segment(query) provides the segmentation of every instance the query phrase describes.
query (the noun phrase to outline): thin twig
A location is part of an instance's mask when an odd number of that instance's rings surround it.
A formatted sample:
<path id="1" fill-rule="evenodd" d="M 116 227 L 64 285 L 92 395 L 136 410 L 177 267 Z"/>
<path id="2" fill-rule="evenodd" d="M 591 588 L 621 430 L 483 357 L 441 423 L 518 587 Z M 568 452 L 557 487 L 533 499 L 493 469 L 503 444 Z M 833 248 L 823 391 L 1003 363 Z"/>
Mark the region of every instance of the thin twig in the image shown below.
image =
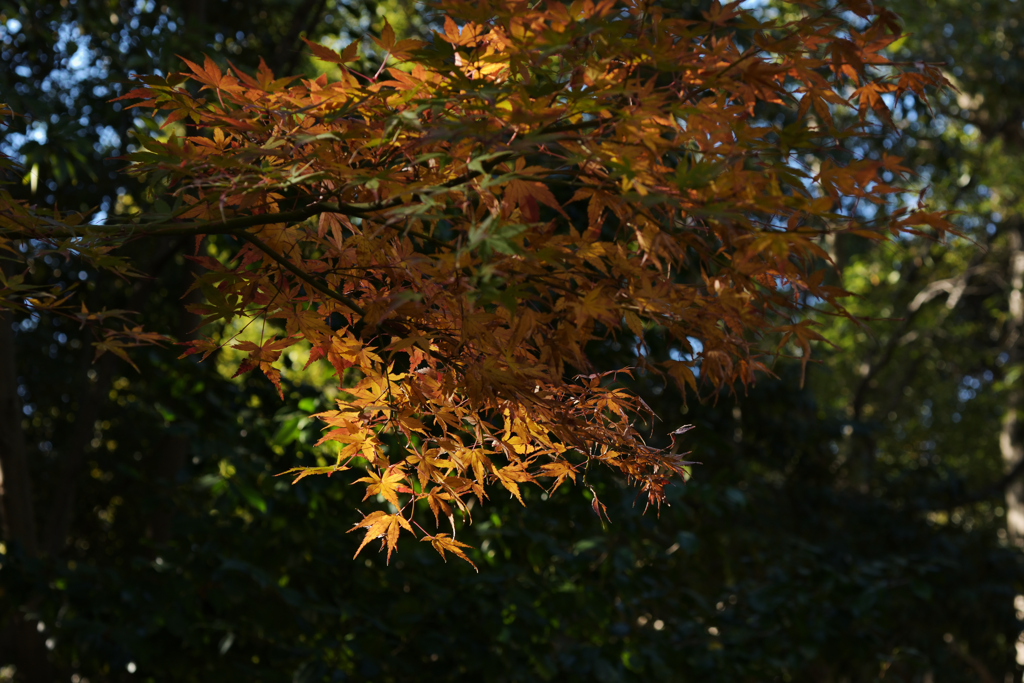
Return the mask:
<path id="1" fill-rule="evenodd" d="M 360 316 L 365 316 L 363 309 L 354 301 L 345 295 L 321 285 L 285 259 L 255 236 L 244 232 L 240 237 L 255 246 L 311 287 L 320 292 L 342 303 Z"/>

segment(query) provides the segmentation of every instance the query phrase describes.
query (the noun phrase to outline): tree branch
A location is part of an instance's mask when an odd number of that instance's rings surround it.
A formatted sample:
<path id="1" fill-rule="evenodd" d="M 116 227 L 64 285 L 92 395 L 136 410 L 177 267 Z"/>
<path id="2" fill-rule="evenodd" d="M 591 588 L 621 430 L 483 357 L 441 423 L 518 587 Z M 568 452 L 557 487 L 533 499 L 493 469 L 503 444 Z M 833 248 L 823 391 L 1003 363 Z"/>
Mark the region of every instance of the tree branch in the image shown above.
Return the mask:
<path id="1" fill-rule="evenodd" d="M 950 509 L 1003 497 L 1010 486 L 1016 482 L 1024 472 L 1024 458 L 1018 462 L 998 480 L 994 483 L 983 489 L 959 498 L 947 505 L 943 506 L 943 509 Z"/>
<path id="2" fill-rule="evenodd" d="M 279 264 L 315 290 L 340 302 L 361 316 L 365 316 L 363 309 L 354 301 L 345 295 L 325 287 L 314 280 L 253 235 L 246 233 L 239 237 L 255 246 L 269 256 Z"/>
<path id="3" fill-rule="evenodd" d="M 398 202 L 391 202 L 361 205 L 354 205 L 326 202 L 318 202 L 296 210 L 236 217 L 220 221 L 197 221 L 181 223 L 170 223 L 166 220 L 144 223 L 68 226 L 54 226 L 46 228 L 15 230 L 0 230 L 0 235 L 11 239 L 26 238 L 41 238 L 78 237 L 102 235 L 121 236 L 155 236 L 232 234 L 249 228 L 278 223 L 299 222 L 324 212 L 355 216 L 361 216 L 395 206 Z"/>

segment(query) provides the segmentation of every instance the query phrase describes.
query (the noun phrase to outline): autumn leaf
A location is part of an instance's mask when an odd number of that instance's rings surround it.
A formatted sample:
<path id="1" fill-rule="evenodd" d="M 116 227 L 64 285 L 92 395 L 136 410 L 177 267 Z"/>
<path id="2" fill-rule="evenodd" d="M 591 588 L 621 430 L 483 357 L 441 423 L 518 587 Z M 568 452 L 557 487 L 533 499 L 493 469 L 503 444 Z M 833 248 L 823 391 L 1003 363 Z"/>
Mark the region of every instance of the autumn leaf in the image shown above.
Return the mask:
<path id="1" fill-rule="evenodd" d="M 806 319 L 793 324 L 778 326 L 779 331 L 785 332 L 779 344 L 779 349 L 792 338 L 802 350 L 801 365 L 801 377 L 800 386 L 803 386 L 806 375 L 806 368 L 811 356 L 810 341 L 826 341 L 823 336 L 811 329 L 815 323 L 811 320 Z"/>
<path id="2" fill-rule="evenodd" d="M 450 461 L 437 458 L 428 452 L 421 456 L 414 456 L 407 458 L 406 462 L 416 465 L 417 473 L 421 488 L 421 490 L 426 490 L 428 482 L 435 480 L 438 476 L 442 476 L 440 467 L 453 468 L 454 466 Z"/>
<path id="3" fill-rule="evenodd" d="M 351 529 L 354 530 L 363 528 L 367 530 L 363 540 L 357 549 L 354 557 L 358 556 L 362 549 L 372 540 L 382 538 L 382 548 L 387 547 L 387 562 L 389 563 L 391 555 L 397 544 L 398 537 L 402 529 L 414 533 L 407 520 L 400 514 L 387 514 L 381 511 L 373 511 Z"/>
<path id="4" fill-rule="evenodd" d="M 697 391 L 697 384 L 696 377 L 690 362 L 673 360 L 668 360 L 663 363 L 668 369 L 669 376 L 675 381 L 677 386 L 685 397 L 687 390 Z"/>
<path id="5" fill-rule="evenodd" d="M 138 373 L 139 367 L 133 362 L 125 349 L 125 344 L 119 340 L 113 339 L 108 339 L 103 341 L 93 342 L 93 346 L 96 350 L 94 361 L 108 351 L 119 357 L 133 367 Z"/>
<path id="6" fill-rule="evenodd" d="M 467 557 L 462 549 L 471 547 L 469 545 L 458 541 L 444 533 L 440 533 L 435 536 L 424 536 L 420 541 L 429 541 L 434 548 L 446 562 L 445 552 L 450 552 L 460 558 L 467 562 L 478 572 L 479 571 L 475 564 Z"/>
<path id="7" fill-rule="evenodd" d="M 358 479 L 353 483 L 368 483 L 363 500 L 374 495 L 381 495 L 396 508 L 400 507 L 399 500 L 397 495 L 399 483 L 404 480 L 405 474 L 400 468 L 394 466 L 387 469 L 382 476 L 370 470 L 366 477 Z"/>
<path id="8" fill-rule="evenodd" d="M 525 505 L 519 489 L 518 483 L 527 482 L 531 482 L 534 480 L 533 476 L 526 472 L 521 464 L 516 463 L 496 470 L 495 469 L 494 473 L 501 485 L 509 491 L 521 504 Z"/>
<path id="9" fill-rule="evenodd" d="M 371 36 L 372 40 L 384 51 L 390 53 L 395 46 L 395 34 L 393 29 L 385 17 L 380 39 Z"/>
<path id="10" fill-rule="evenodd" d="M 330 63 L 341 65 L 355 60 L 358 46 L 357 43 L 350 43 L 340 54 L 331 49 L 302 37 L 302 39 L 310 49 L 314 56 L 323 61 Z"/>
<path id="11" fill-rule="evenodd" d="M 260 345 L 253 342 L 245 341 L 238 342 L 232 347 L 241 351 L 248 351 L 249 355 L 243 360 L 233 377 L 237 377 L 258 367 L 270 379 L 277 389 L 280 397 L 284 398 L 281 384 L 280 371 L 271 365 L 278 360 L 282 351 L 296 343 L 292 337 L 283 339 L 271 339 Z"/>
<path id="12" fill-rule="evenodd" d="M 292 474 L 297 474 L 292 482 L 293 485 L 302 479 L 308 476 L 319 475 L 323 474 L 329 476 L 334 473 L 347 470 L 349 467 L 339 465 L 337 466 L 311 467 L 297 467 L 289 469 L 274 476 L 282 476 Z"/>
<path id="13" fill-rule="evenodd" d="M 543 204 L 566 216 L 565 212 L 549 188 L 541 182 L 513 179 L 508 182 L 503 188 L 504 198 L 510 208 L 518 207 L 527 221 L 535 221 L 539 220 L 538 204 Z"/>
<path id="14" fill-rule="evenodd" d="M 550 491 L 552 494 L 567 478 L 575 483 L 576 479 L 576 472 L 574 467 L 570 464 L 564 461 L 555 461 L 557 462 L 547 463 L 541 466 L 539 476 L 546 477 L 554 477 L 555 481 Z"/>
<path id="15" fill-rule="evenodd" d="M 591 507 L 593 512 L 603 524 L 607 521 L 610 525 L 611 521 L 607 514 L 607 510 L 605 505 L 601 503 L 595 491 L 590 487 L 591 496 L 592 494 Z"/>

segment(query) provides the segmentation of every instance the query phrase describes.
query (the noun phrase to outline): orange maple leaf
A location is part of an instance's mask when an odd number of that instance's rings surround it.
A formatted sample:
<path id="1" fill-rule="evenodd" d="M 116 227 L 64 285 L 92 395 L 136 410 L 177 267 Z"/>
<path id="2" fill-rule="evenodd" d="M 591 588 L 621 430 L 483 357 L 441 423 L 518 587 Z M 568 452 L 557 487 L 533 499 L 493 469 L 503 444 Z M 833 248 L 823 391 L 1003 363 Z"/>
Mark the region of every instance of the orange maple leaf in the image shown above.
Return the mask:
<path id="1" fill-rule="evenodd" d="M 363 548 L 373 539 L 382 538 L 382 550 L 386 545 L 387 551 L 387 562 L 389 563 L 390 557 L 396 546 L 401 529 L 414 533 L 408 521 L 399 513 L 387 514 L 382 511 L 374 511 L 367 515 L 351 529 L 353 531 L 360 528 L 367 528 L 364 538 L 353 557 L 357 557 Z"/>
<path id="2" fill-rule="evenodd" d="M 397 466 L 390 466 L 381 476 L 370 470 L 366 477 L 358 479 L 352 483 L 368 483 L 363 500 L 373 495 L 381 495 L 396 508 L 400 507 L 398 496 L 398 483 L 404 480 L 406 474 Z"/>
<path id="3" fill-rule="evenodd" d="M 458 541 L 444 533 L 440 533 L 435 536 L 424 536 L 420 541 L 429 541 L 446 562 L 445 551 L 450 552 L 460 558 L 467 562 L 478 572 L 479 571 L 475 564 L 467 557 L 462 549 L 472 547 L 467 544 Z"/>

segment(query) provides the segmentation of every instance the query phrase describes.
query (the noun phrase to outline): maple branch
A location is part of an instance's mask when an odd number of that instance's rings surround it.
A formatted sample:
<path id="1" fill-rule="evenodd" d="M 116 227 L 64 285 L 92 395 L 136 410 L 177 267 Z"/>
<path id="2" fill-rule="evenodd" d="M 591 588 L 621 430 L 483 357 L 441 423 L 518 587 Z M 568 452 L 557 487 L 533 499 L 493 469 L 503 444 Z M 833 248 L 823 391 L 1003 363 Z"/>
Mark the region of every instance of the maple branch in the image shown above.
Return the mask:
<path id="1" fill-rule="evenodd" d="M 569 123 L 558 125 L 554 125 L 540 129 L 537 133 L 544 134 L 567 132 L 599 127 L 609 122 L 605 119 L 591 119 L 593 120 L 583 121 L 575 123 Z"/>
<path id="2" fill-rule="evenodd" d="M 11 239 L 28 238 L 58 238 L 83 237 L 94 235 L 129 236 L 138 232 L 146 236 L 231 234 L 249 228 L 278 223 L 298 222 L 324 212 L 355 216 L 362 216 L 394 206 L 399 203 L 393 202 L 357 205 L 328 202 L 319 202 L 291 211 L 241 216 L 219 221 L 196 221 L 185 223 L 170 223 L 166 220 L 147 223 L 136 223 L 70 226 L 66 225 L 29 228 L 20 230 L 0 231 L 0 235 Z"/>
<path id="3" fill-rule="evenodd" d="M 423 232 L 410 229 L 403 230 L 403 234 L 412 236 L 435 245 L 435 246 L 443 248 L 450 247 L 451 245 L 445 242 Z"/>
<path id="4" fill-rule="evenodd" d="M 320 213 L 333 213 L 351 216 L 363 216 L 405 204 L 399 196 L 389 201 L 361 204 L 349 204 L 337 202 L 316 202 L 291 211 L 241 216 L 219 221 L 195 221 L 184 223 L 171 223 L 166 220 L 143 223 L 134 223 L 95 225 L 56 225 L 25 227 L 19 230 L 0 230 L 0 236 L 12 239 L 40 239 L 86 237 L 92 235 L 129 236 L 140 234 L 144 236 L 191 236 L 221 234 L 232 234 L 249 228 L 278 223 L 300 222 Z M 440 184 L 440 188 L 451 189 L 482 175 L 514 155 L 512 151 L 496 155 L 480 166 L 484 171 L 472 170 Z M 602 123 L 596 121 L 541 129 L 543 133 L 558 132 L 574 128 L 585 128 Z M 20 223 L 15 216 L 2 212 L 0 216 L 4 216 L 13 222 Z M 435 242 L 434 238 L 420 234 L 425 238 Z"/>
<path id="5" fill-rule="evenodd" d="M 354 301 L 345 295 L 321 285 L 300 270 L 252 234 L 241 234 L 241 238 L 255 246 L 308 285 L 321 293 L 342 303 L 360 316 L 365 316 L 364 310 Z"/>

